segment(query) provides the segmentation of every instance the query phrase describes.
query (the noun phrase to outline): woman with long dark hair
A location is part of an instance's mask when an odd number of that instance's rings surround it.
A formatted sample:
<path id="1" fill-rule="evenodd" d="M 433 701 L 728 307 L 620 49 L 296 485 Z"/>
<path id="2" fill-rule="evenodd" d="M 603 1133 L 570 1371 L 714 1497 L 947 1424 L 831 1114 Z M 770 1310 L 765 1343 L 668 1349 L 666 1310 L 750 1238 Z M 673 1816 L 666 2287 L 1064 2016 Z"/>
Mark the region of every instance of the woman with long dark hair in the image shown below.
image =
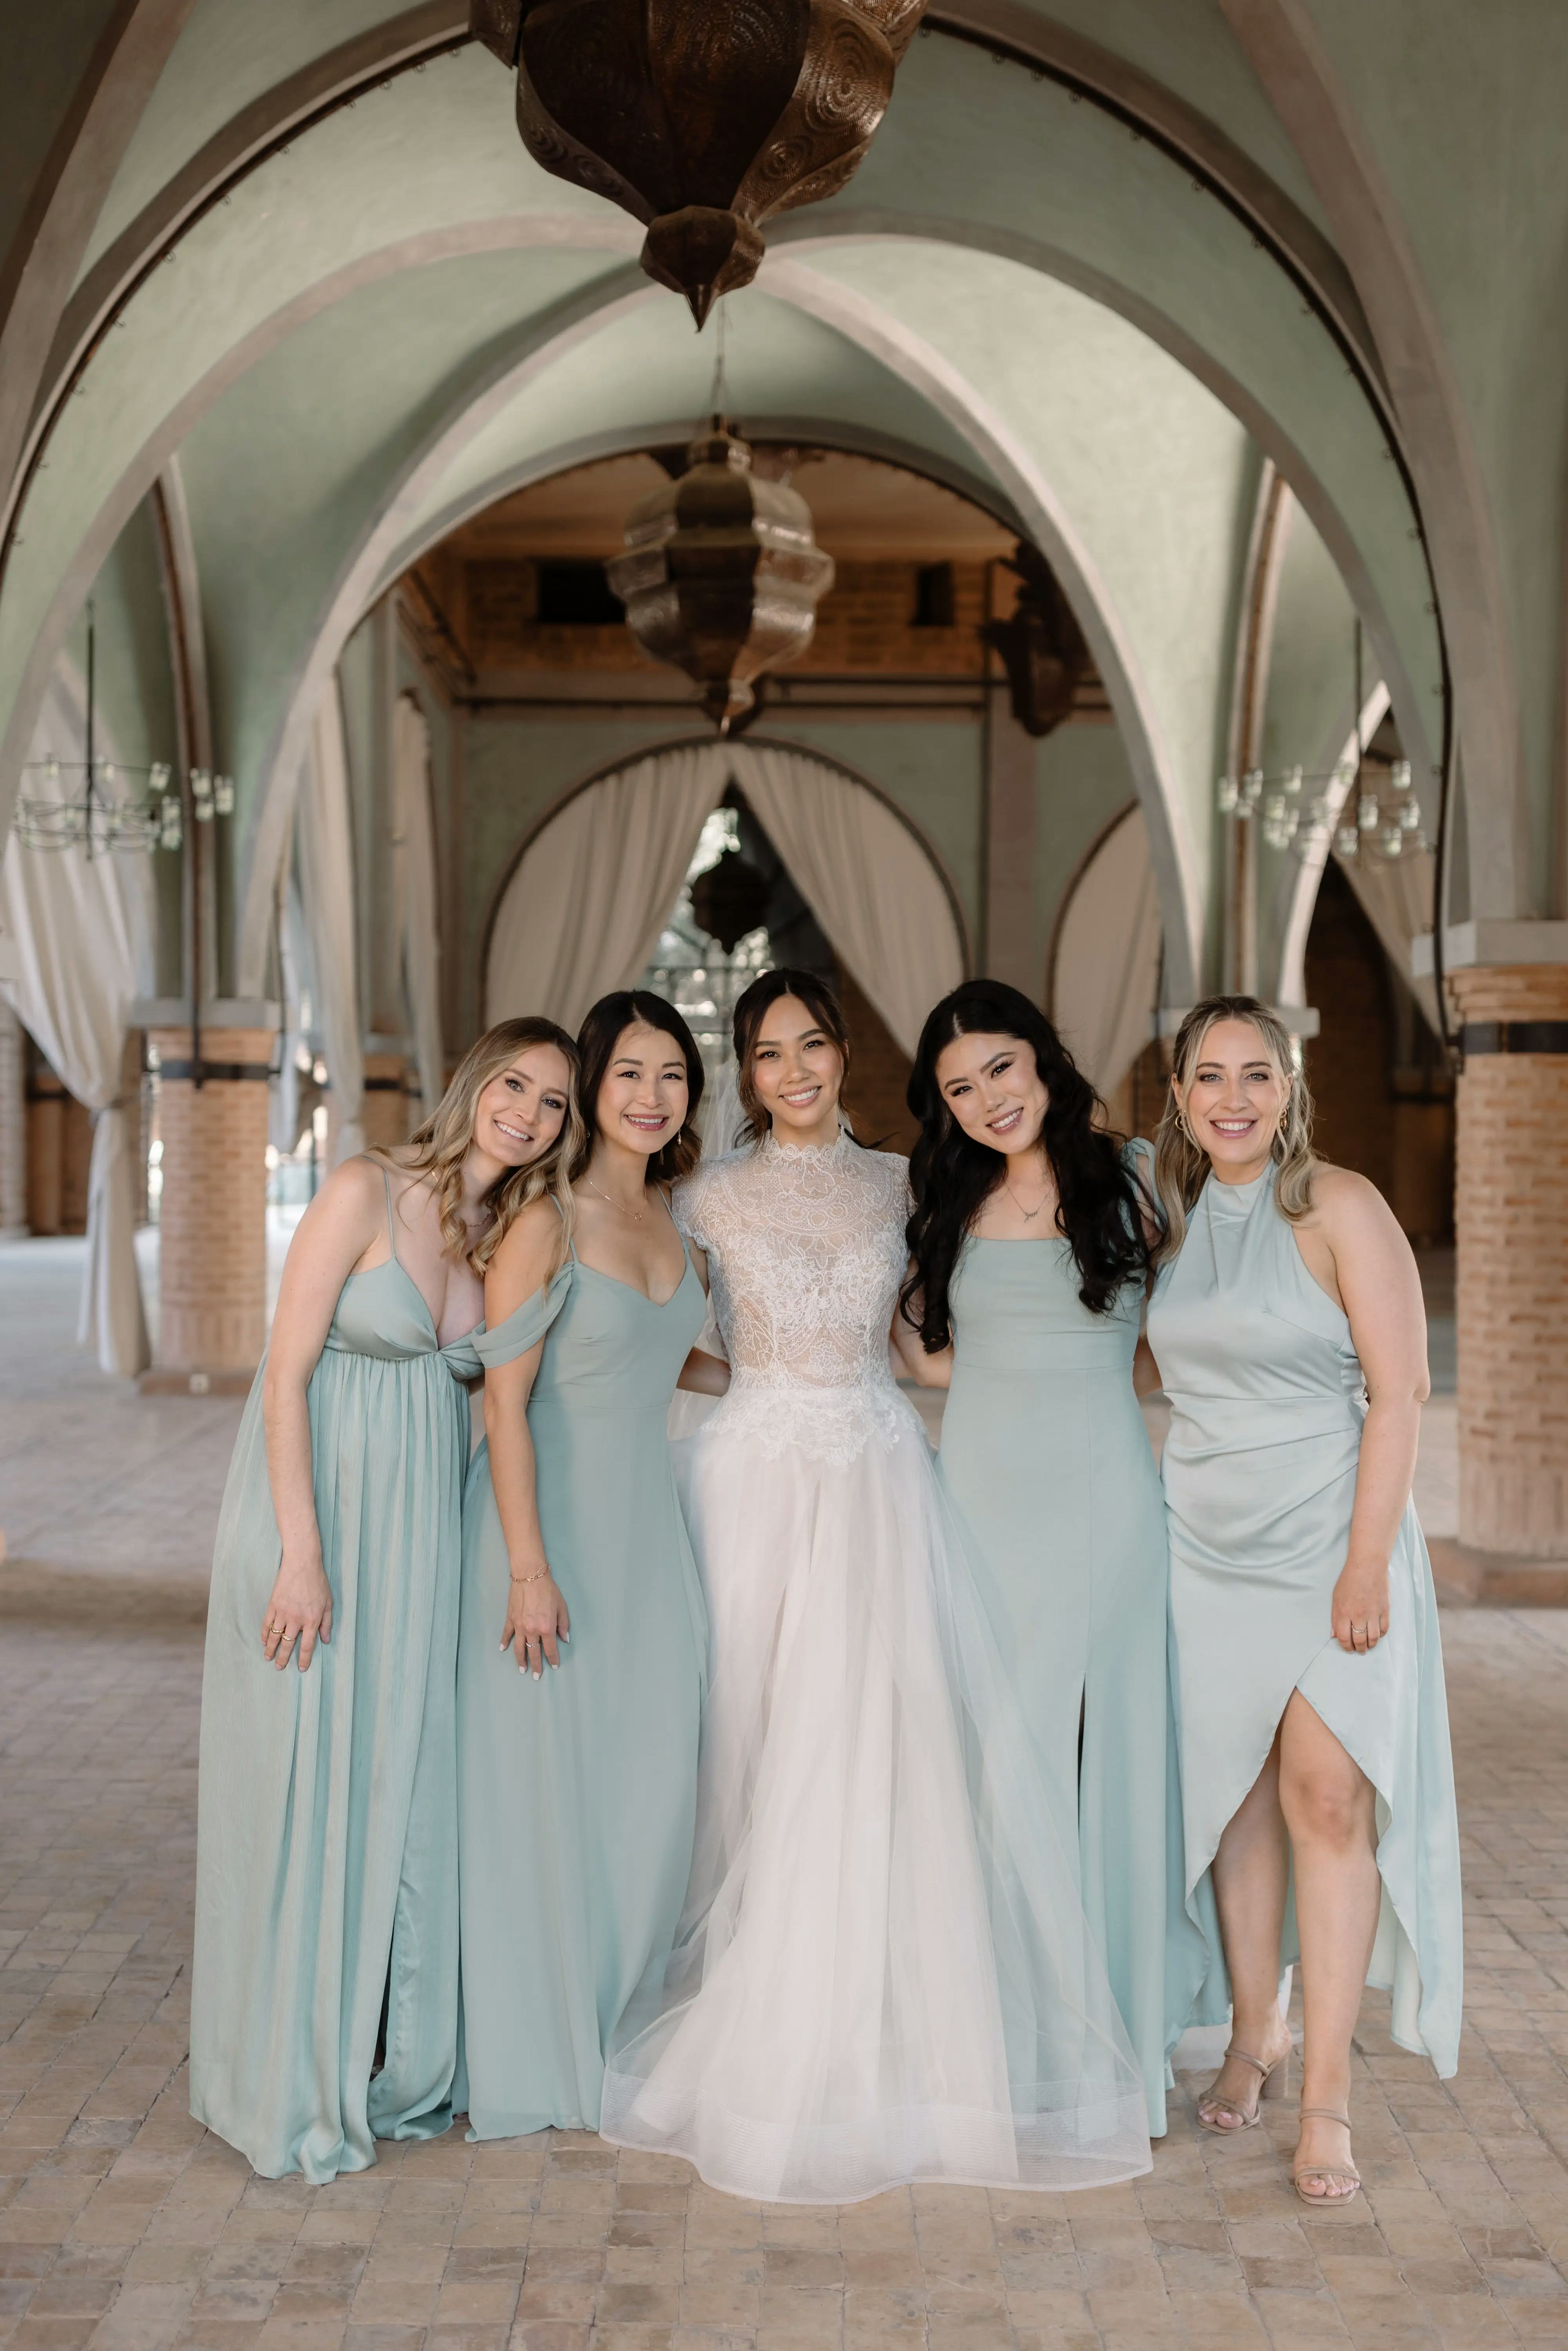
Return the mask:
<path id="1" fill-rule="evenodd" d="M 503 1021 L 469 1049 L 435 1113 L 403 1147 L 350 1159 L 331 1174 L 302 1218 L 288 1252 L 269 1341 L 241 1426 L 224 1499 L 214 1562 L 204 1674 L 191 2050 L 191 2110 L 269 2178 L 297 2171 L 316 2183 L 373 2165 L 377 2139 L 430 2138 L 450 2126 L 457 2034 L 456 1731 L 454 1701 L 463 1490 L 483 1278 L 514 1223 L 562 1192 L 578 1138 L 572 1041 L 548 1020 Z M 384 2065 L 373 2070 L 384 2013 Z"/>
<path id="2" fill-rule="evenodd" d="M 1346 2203 L 1361 2186 L 1349 2142 L 1354 2035 L 1364 1984 L 1389 1989 L 1393 2039 L 1449 2076 L 1458 2066 L 1462 1975 L 1459 1849 L 1438 1625 L 1430 1565 L 1411 1497 L 1422 1403 L 1428 1392 L 1424 1307 L 1414 1256 L 1387 1204 L 1365 1178 L 1314 1157 L 1309 1097 L 1299 1060 L 1279 1019 L 1253 998 L 1225 996 L 1195 1006 L 1178 1031 L 1155 1165 L 1165 1225 L 1148 1332 L 1174 1410 L 1164 1458 L 1181 1701 L 1186 1888 L 1208 1950 L 1200 2021 L 1231 2022 L 1227 2061 L 1198 2103 L 1198 2122 L 1218 2134 L 1255 2126 L 1260 2100 L 1286 2090 L 1292 2039 L 1277 1998 L 1283 1965 L 1301 1961 L 1303 2083 L 1293 2182 L 1307 2204 Z"/>
<path id="3" fill-rule="evenodd" d="M 669 1188 L 695 1166 L 704 1067 L 688 1027 L 671 1005 L 643 991 L 617 991 L 591 1008 L 578 1036 L 583 1139 L 565 1202 L 538 1201 L 517 1219 L 486 1278 L 486 1326 L 476 1342 L 486 1368 L 486 1442 L 474 1458 L 465 1502 L 463 1604 L 458 1661 L 461 1934 L 467 2105 L 475 2137 L 513 2137 L 549 2126 L 598 2129 L 605 2041 L 646 1975 L 660 1980 L 676 1927 L 691 1857 L 706 1617 L 673 1479 L 665 1417 L 677 1378 L 706 1316 L 703 1287 L 670 1214 Z"/>
<path id="4" fill-rule="evenodd" d="M 615 2143 L 687 2157 L 709 2183 L 753 2199 L 841 2202 L 917 2179 L 1061 2188 L 1103 2184 L 1148 2168 L 1143 2094 L 1002 1670 L 946 1522 L 920 1423 L 893 1378 L 887 1340 L 905 1259 L 906 1162 L 857 1144 L 840 1122 L 850 1042 L 832 993 L 810 973 L 779 969 L 754 982 L 735 1009 L 735 1045 L 749 1141 L 704 1166 L 676 1192 L 676 1216 L 707 1267 L 730 1367 L 699 1357 L 685 1374 L 723 1395 L 702 1430 L 675 1448 L 684 1501 L 712 1614 L 712 1680 L 703 1739 L 695 1850 L 685 1911 L 659 2000 L 624 2020 L 606 2074 L 601 2130 Z"/>
<path id="5" fill-rule="evenodd" d="M 1132 1378 L 1155 1220 L 1135 1154 L 1105 1130 L 1101 1104 L 1048 1019 L 1016 988 L 983 978 L 964 984 L 932 1010 L 920 1039 L 907 1099 L 922 1127 L 911 1163 L 910 1269 L 896 1344 L 917 1381 L 948 1388 L 937 1473 L 958 1518 L 1115 1996 L 1142 2070 L 1152 2135 L 1164 2134 L 1167 2060 L 1202 1976 L 1202 1944 L 1185 1915 L 1174 1724 L 1169 1703 L 1167 1549 L 1159 1482 Z"/>

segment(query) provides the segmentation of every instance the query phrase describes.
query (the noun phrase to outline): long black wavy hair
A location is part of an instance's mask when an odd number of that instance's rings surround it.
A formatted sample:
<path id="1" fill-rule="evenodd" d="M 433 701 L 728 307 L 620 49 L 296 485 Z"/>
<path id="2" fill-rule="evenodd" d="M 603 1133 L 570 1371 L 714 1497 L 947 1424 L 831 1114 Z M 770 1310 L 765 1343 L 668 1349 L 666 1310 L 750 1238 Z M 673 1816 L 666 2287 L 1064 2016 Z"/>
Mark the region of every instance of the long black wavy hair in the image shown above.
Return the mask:
<path id="1" fill-rule="evenodd" d="M 940 1094 L 936 1065 L 945 1049 L 961 1035 L 994 1033 L 1029 1045 L 1049 1097 L 1041 1134 L 1059 1196 L 1055 1226 L 1071 1247 L 1080 1278 L 1079 1299 L 1092 1313 L 1108 1312 L 1124 1284 L 1147 1278 L 1151 1252 L 1145 1236 L 1140 1191 L 1123 1157 L 1122 1140 L 1096 1121 L 1103 1107 L 1051 1024 L 1021 992 L 997 980 L 977 979 L 964 983 L 936 1006 L 924 1025 L 907 1092 L 908 1107 L 922 1129 L 912 1154 L 910 1177 L 915 1205 L 905 1230 L 913 1268 L 901 1294 L 901 1310 L 932 1353 L 951 1342 L 949 1288 L 958 1254 L 988 1196 L 1004 1178 L 1005 1155 L 974 1141 L 958 1123 Z"/>

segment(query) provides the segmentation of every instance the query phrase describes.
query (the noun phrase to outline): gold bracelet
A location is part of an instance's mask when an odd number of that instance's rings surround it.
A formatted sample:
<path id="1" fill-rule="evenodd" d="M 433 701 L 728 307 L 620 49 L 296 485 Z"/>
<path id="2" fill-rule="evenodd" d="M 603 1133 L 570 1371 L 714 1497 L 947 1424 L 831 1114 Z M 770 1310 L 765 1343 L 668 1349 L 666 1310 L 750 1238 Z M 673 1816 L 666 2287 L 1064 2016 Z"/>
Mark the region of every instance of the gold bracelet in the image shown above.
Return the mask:
<path id="1" fill-rule="evenodd" d="M 525 1585 L 534 1581 L 548 1579 L 551 1573 L 547 1566 L 544 1570 L 537 1571 L 525 1577 L 510 1576 L 509 1581 Z"/>

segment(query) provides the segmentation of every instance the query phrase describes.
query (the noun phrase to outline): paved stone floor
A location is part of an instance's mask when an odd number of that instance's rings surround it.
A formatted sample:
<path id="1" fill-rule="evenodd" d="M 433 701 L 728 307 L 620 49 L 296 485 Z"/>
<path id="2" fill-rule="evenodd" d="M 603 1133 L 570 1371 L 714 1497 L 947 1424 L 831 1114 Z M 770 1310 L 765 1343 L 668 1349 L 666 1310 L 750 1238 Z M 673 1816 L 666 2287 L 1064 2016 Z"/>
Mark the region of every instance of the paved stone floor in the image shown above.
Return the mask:
<path id="1" fill-rule="evenodd" d="M 200 1641 L 206 1557 L 236 1405 L 134 1396 L 100 1379 L 68 1343 L 79 1244 L 0 1246 L 0 1519 L 11 1540 L 0 1589 L 0 2333 L 17 2351 L 1147 2351 L 1233 2347 L 1568 2345 L 1568 1614 L 1472 1612 L 1445 1616 L 1469 1896 L 1468 2020 L 1460 2074 L 1447 2086 L 1387 2041 L 1384 2001 L 1366 1999 L 1354 2101 L 1366 2199 L 1346 2213 L 1306 2213 L 1289 2191 L 1290 2105 L 1240 2142 L 1204 2137 L 1184 2101 L 1150 2177 L 1120 2189 L 1071 2198 L 924 2189 L 841 2210 L 756 2208 L 706 2190 L 681 2164 L 615 2155 L 587 2136 L 388 2149 L 376 2171 L 319 2189 L 263 2180 L 187 2116 L 184 2063 Z"/>

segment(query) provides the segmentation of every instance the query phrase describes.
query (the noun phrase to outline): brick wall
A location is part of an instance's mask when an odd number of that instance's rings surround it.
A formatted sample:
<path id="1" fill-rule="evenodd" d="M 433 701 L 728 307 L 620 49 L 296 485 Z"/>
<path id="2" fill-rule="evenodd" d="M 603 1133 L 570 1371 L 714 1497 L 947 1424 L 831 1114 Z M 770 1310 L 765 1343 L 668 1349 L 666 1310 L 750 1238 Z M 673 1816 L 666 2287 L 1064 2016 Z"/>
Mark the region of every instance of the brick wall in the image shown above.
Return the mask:
<path id="1" fill-rule="evenodd" d="M 1540 1557 L 1568 1556 L 1568 1055 L 1493 1054 L 1469 1057 L 1458 1082 L 1457 1177 L 1459 1530 L 1460 1541 L 1484 1550 Z M 1568 1020 L 1568 967 L 1465 970 L 1453 975 L 1452 990 L 1461 1022 Z"/>
<path id="2" fill-rule="evenodd" d="M 26 1040 L 20 1024 L 6 1004 L 0 1002 L 0 1233 L 27 1230 L 27 1153 Z"/>

